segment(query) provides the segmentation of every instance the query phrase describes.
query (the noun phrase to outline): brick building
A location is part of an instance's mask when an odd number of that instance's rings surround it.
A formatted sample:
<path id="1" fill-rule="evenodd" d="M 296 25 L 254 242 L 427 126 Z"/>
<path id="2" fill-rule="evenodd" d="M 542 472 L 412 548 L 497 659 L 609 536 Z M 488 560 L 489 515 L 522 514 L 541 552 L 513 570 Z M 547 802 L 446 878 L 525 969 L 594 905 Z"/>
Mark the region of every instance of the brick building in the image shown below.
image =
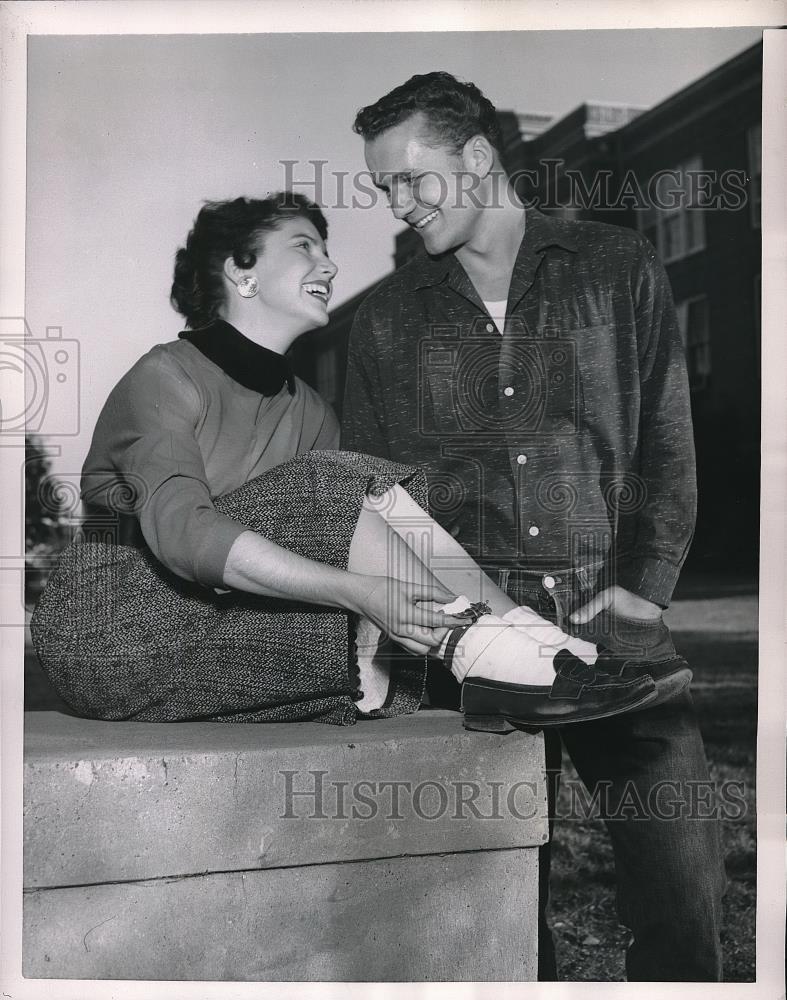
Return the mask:
<path id="1" fill-rule="evenodd" d="M 700 501 L 697 531 L 689 560 L 694 569 L 750 571 L 756 568 L 759 540 L 760 308 L 760 178 L 762 45 L 755 45 L 651 109 L 601 103 L 585 103 L 560 119 L 545 112 L 501 112 L 503 161 L 519 195 L 546 212 L 567 218 L 600 220 L 638 229 L 654 243 L 667 268 L 685 340 L 692 395 Z M 317 335 L 304 337 L 296 349 L 297 369 L 341 412 L 348 335 L 356 309 L 371 289 L 366 289 L 333 311 L 330 325 Z M 393 261 L 395 268 L 423 250 L 420 238 L 409 229 L 396 237 Z"/>

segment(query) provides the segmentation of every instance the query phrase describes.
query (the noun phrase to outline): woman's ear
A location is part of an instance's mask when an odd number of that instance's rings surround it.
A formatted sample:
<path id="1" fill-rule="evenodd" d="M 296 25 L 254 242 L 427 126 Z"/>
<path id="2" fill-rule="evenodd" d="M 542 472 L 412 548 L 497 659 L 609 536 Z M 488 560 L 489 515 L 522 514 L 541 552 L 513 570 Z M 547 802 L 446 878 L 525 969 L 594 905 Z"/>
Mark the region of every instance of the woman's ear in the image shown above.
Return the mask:
<path id="1" fill-rule="evenodd" d="M 462 157 L 465 169 L 474 173 L 482 179 L 486 177 L 493 168 L 495 157 L 495 151 L 485 136 L 478 134 L 467 140 L 462 150 Z"/>
<path id="2" fill-rule="evenodd" d="M 225 277 L 233 284 L 238 295 L 247 299 L 253 298 L 258 294 L 259 288 L 259 281 L 256 275 L 251 272 L 250 268 L 242 268 L 237 265 L 232 257 L 225 259 L 223 270 Z"/>
<path id="3" fill-rule="evenodd" d="M 231 256 L 225 259 L 223 270 L 225 275 L 236 287 L 244 275 L 248 273 L 248 269 L 241 268 L 235 263 L 234 258 Z"/>

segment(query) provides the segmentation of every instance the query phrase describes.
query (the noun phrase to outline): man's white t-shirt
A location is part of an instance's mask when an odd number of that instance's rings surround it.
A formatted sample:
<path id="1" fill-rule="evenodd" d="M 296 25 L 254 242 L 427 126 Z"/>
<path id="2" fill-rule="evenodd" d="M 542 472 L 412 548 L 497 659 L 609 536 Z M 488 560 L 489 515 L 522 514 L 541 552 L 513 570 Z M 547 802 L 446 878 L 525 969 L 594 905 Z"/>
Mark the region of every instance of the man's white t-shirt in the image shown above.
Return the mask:
<path id="1" fill-rule="evenodd" d="M 491 319 L 492 319 L 501 335 L 504 333 L 504 329 L 507 300 L 492 301 L 483 300 L 483 303 Z"/>

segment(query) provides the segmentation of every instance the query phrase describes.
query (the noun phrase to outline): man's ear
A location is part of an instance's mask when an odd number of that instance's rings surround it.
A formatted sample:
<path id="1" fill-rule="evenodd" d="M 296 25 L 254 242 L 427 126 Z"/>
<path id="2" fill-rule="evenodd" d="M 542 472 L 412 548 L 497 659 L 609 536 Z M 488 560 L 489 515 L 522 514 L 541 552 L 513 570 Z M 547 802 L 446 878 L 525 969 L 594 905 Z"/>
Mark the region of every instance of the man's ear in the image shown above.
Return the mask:
<path id="1" fill-rule="evenodd" d="M 474 173 L 482 179 L 486 177 L 492 169 L 495 159 L 495 151 L 485 136 L 478 134 L 467 140 L 462 149 L 462 158 L 465 169 Z"/>

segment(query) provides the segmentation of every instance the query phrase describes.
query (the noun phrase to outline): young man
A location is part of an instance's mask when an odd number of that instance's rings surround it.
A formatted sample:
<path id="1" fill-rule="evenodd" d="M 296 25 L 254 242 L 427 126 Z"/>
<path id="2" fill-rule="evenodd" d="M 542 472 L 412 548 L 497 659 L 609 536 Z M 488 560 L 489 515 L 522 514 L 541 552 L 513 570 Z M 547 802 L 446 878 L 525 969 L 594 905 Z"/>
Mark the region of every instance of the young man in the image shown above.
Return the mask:
<path id="1" fill-rule="evenodd" d="M 595 223 L 552 220 L 518 202 L 500 162 L 496 110 L 477 88 L 442 72 L 414 77 L 359 113 L 353 129 L 364 138 L 367 165 L 395 214 L 418 232 L 427 250 L 378 285 L 357 312 L 351 338 L 343 423 L 343 447 L 422 465 L 432 485 L 432 513 L 513 597 L 578 635 L 621 651 L 621 676 L 643 667 L 625 666 L 625 655 L 645 657 L 655 681 L 675 650 L 660 613 L 668 604 L 693 533 L 695 513 L 694 454 L 685 361 L 667 278 L 649 243 L 632 230 Z M 629 980 L 715 981 L 721 979 L 720 919 L 724 880 L 716 822 L 686 815 L 692 787 L 708 778 L 704 752 L 688 691 L 653 709 L 564 728 L 562 739 L 587 789 L 599 795 L 615 851 L 620 919 L 634 934 L 626 957 Z M 551 938 L 544 917 L 549 854 L 543 853 L 538 978 L 557 978 Z M 559 768 L 560 749 L 547 740 L 548 761 Z"/>

